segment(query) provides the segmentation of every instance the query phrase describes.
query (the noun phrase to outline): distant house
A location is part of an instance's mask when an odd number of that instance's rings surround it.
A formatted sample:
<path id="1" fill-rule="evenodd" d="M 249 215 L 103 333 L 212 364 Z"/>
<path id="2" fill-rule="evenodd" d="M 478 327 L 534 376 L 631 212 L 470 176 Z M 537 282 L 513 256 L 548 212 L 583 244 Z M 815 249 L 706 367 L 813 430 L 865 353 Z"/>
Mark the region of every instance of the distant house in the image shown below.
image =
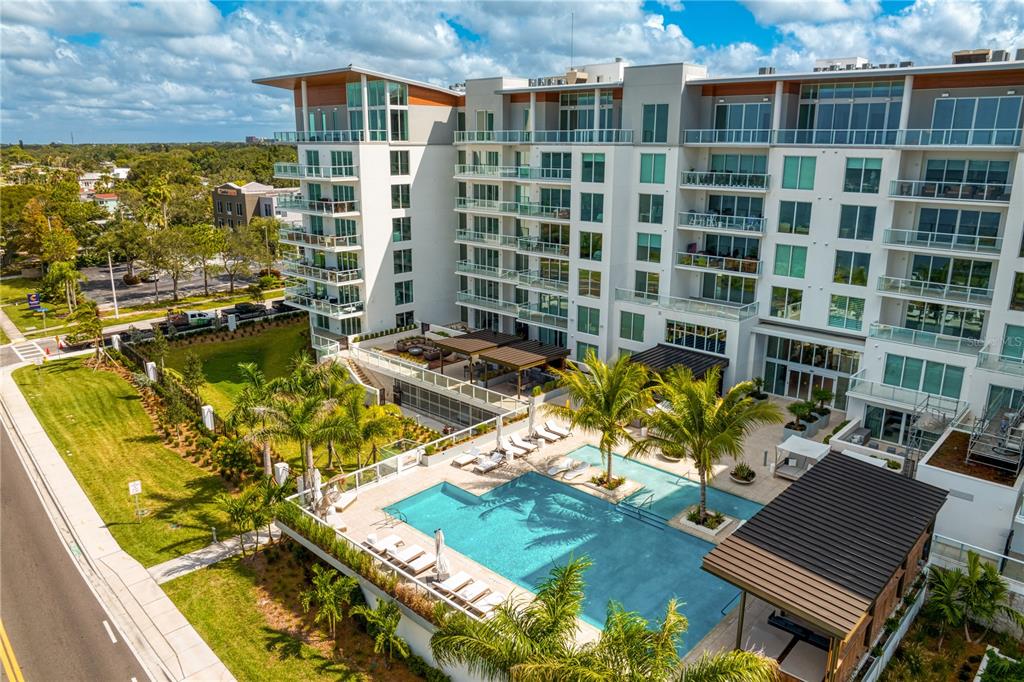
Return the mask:
<path id="1" fill-rule="evenodd" d="M 219 226 L 237 227 L 247 225 L 255 217 L 272 217 L 285 218 L 286 214 L 277 207 L 279 197 L 293 195 L 296 188 L 279 188 L 255 182 L 251 182 L 241 185 L 229 182 L 213 188 L 211 192 L 212 198 L 214 223 Z"/>
<path id="2" fill-rule="evenodd" d="M 105 174 L 96 172 L 82 173 L 78 178 L 78 184 L 82 193 L 90 193 L 94 192 L 97 184 L 101 181 Z"/>
<path id="3" fill-rule="evenodd" d="M 108 213 L 113 214 L 117 211 L 119 204 L 119 198 L 117 194 L 111 193 L 97 193 L 92 196 L 93 202 L 105 209 Z"/>

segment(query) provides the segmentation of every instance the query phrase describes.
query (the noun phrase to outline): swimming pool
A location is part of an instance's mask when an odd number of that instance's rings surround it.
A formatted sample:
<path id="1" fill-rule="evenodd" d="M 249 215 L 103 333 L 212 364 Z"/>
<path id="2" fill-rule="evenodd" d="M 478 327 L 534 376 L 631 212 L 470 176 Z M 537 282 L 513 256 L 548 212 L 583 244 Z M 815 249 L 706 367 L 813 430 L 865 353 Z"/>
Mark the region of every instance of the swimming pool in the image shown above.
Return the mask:
<path id="1" fill-rule="evenodd" d="M 640 502 L 650 494 L 654 495 L 650 509 L 667 520 L 686 508 L 699 502 L 700 488 L 698 483 L 644 463 L 615 454 L 612 473 L 640 483 L 645 487 L 628 498 L 630 502 Z M 707 502 L 708 508 L 736 518 L 749 519 L 761 509 L 762 505 L 738 496 L 708 487 L 707 492 Z M 569 453 L 569 457 L 587 462 L 596 466 L 603 466 L 600 449 L 591 445 L 585 445 Z"/>
<path id="2" fill-rule="evenodd" d="M 428 535 L 441 528 L 450 547 L 530 591 L 547 576 L 553 566 L 563 565 L 573 557 L 588 556 L 593 564 L 584 576 L 586 584 L 583 618 L 599 628 L 603 625 L 608 600 L 615 600 L 652 621 L 662 618 L 667 600 L 676 596 L 689 623 L 681 654 L 701 640 L 723 618 L 722 609 L 733 606 L 739 590 L 700 569 L 702 558 L 713 545 L 674 529 L 655 528 L 618 512 L 610 503 L 531 471 L 478 497 L 450 483 L 439 484 L 388 507 L 389 512 L 401 511 L 411 526 Z"/>

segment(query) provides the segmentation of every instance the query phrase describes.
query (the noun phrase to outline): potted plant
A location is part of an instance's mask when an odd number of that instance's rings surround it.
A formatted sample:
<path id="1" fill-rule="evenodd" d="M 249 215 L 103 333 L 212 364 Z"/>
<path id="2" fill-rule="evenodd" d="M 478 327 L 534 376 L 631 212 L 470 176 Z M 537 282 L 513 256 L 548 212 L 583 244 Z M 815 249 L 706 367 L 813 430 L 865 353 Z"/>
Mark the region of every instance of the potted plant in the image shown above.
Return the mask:
<path id="1" fill-rule="evenodd" d="M 804 419 L 807 425 L 806 437 L 810 437 L 816 434 L 823 425 L 827 423 L 828 417 L 823 417 L 815 411 L 816 404 L 812 401 L 808 400 L 803 403 L 806 408 L 806 415 Z"/>
<path id="2" fill-rule="evenodd" d="M 812 400 L 817 404 L 814 408 L 814 412 L 819 415 L 825 417 L 822 426 L 827 424 L 830 417 L 831 411 L 828 405 L 833 399 L 834 395 L 832 391 L 825 388 L 820 387 L 812 389 Z"/>
<path id="3" fill-rule="evenodd" d="M 768 398 L 768 396 L 763 390 L 765 382 L 764 377 L 756 377 L 752 379 L 752 381 L 754 387 L 749 395 L 753 400 L 762 401 Z"/>
<path id="4" fill-rule="evenodd" d="M 737 484 L 746 485 L 752 484 L 756 478 L 756 472 L 745 463 L 740 461 L 732 470 L 730 473 L 730 479 Z"/>
<path id="5" fill-rule="evenodd" d="M 794 416 L 794 420 L 784 425 L 784 438 L 788 438 L 791 435 L 806 436 L 807 426 L 803 421 L 808 415 L 810 410 L 806 403 L 798 401 L 787 406 L 788 411 Z"/>

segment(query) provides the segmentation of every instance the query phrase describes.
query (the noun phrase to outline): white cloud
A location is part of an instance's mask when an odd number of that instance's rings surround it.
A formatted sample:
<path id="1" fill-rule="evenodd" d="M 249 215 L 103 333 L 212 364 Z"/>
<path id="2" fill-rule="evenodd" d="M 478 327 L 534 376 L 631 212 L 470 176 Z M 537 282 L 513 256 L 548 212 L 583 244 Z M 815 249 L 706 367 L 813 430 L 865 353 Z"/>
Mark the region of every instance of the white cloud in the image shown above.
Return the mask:
<path id="1" fill-rule="evenodd" d="M 879 0 L 740 0 L 751 12 L 761 25 L 775 25 L 794 21 L 813 23 L 825 23 L 844 20 L 869 20 L 881 11 Z"/>

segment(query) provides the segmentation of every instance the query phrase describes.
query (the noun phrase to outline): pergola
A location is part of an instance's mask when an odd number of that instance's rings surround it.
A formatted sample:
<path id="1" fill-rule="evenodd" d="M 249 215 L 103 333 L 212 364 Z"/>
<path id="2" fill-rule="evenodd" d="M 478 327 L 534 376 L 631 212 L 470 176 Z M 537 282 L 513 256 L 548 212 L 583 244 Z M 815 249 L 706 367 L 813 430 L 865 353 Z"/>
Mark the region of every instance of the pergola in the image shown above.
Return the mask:
<path id="1" fill-rule="evenodd" d="M 690 369 L 695 380 L 701 380 L 713 367 L 719 367 L 723 372 L 719 379 L 718 393 L 722 393 L 722 383 L 724 379 L 724 371 L 730 361 L 726 358 L 697 351 L 664 344 L 657 345 L 629 356 L 630 361 L 643 365 L 654 373 L 663 374 L 674 366 L 682 365 Z"/>
<path id="2" fill-rule="evenodd" d="M 486 329 L 482 329 L 459 336 L 439 339 L 433 342 L 442 351 L 441 362 L 439 370 L 442 375 L 444 371 L 444 355 L 449 352 L 464 356 L 471 361 L 482 352 L 509 344 L 521 340 L 518 336 L 493 331 Z"/>
<path id="3" fill-rule="evenodd" d="M 505 367 L 516 372 L 517 380 L 517 395 L 521 397 L 522 389 L 522 372 L 529 369 L 563 361 L 569 355 L 569 349 L 540 342 L 526 340 L 500 347 L 493 348 L 479 353 L 479 359 Z"/>

